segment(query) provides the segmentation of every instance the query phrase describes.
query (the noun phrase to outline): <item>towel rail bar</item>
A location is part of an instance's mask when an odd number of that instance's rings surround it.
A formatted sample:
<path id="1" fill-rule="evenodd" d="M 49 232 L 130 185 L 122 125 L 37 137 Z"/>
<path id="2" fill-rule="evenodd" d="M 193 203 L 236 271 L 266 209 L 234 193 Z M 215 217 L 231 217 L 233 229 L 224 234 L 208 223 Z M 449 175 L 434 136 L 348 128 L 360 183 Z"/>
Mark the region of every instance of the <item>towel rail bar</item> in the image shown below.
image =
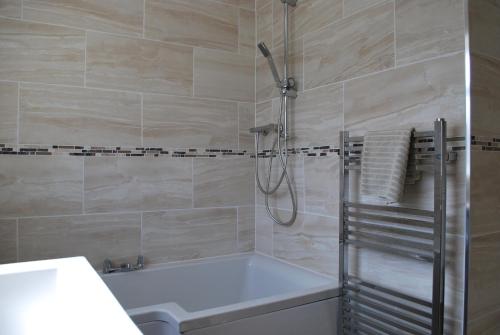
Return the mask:
<path id="1" fill-rule="evenodd" d="M 403 334 L 432 335 L 443 335 L 446 223 L 446 164 L 457 160 L 457 153 L 448 149 L 448 142 L 458 141 L 463 138 L 446 138 L 446 120 L 439 119 L 434 122 L 434 131 L 413 132 L 408 163 L 407 182 L 418 180 L 421 171 L 431 172 L 434 179 L 434 206 L 433 210 L 371 204 L 351 200 L 350 174 L 361 170 L 364 136 L 351 137 L 348 132 L 340 132 L 339 207 L 339 282 L 342 287 L 341 307 L 339 311 L 339 334 L 368 335 L 372 334 L 399 335 Z M 403 257 L 432 263 L 433 268 L 432 283 L 432 300 L 429 301 L 387 288 L 380 284 L 355 277 L 350 268 L 350 253 L 364 248 Z"/>
<path id="2" fill-rule="evenodd" d="M 343 301 L 350 305 L 353 302 L 361 306 L 365 306 L 371 309 L 374 309 L 379 312 L 388 315 L 389 319 L 394 318 L 402 320 L 406 322 L 425 329 L 430 330 L 432 318 L 426 319 L 420 319 L 416 317 L 389 307 L 385 305 L 375 302 L 353 294 L 346 294 L 347 300 Z"/>
<path id="3" fill-rule="evenodd" d="M 425 318 L 429 320 L 429 325 L 432 318 L 432 314 L 425 310 L 410 306 L 405 304 L 380 295 L 362 290 L 356 288 L 351 285 L 347 285 L 344 290 L 345 291 L 351 292 L 355 293 L 360 296 L 364 296 L 368 298 L 373 299 L 383 304 L 392 306 L 394 308 L 405 311 L 411 314 L 416 315 L 422 318 Z"/>
<path id="4" fill-rule="evenodd" d="M 363 232 L 366 231 L 371 231 L 381 233 L 386 233 L 406 236 L 414 238 L 422 239 L 427 240 L 433 240 L 433 234 L 431 233 L 424 232 L 406 229 L 398 228 L 390 226 L 369 223 L 356 221 L 349 221 L 345 221 L 348 226 L 356 228 Z"/>
<path id="5" fill-rule="evenodd" d="M 422 299 L 418 298 L 390 289 L 386 288 L 382 286 L 371 283 L 366 282 L 357 277 L 349 276 L 348 281 L 349 285 L 351 285 L 356 288 L 360 290 L 364 288 L 369 290 L 384 294 L 393 297 L 397 299 L 402 299 L 408 301 L 410 304 L 420 306 L 427 309 L 432 309 L 432 303 Z"/>
<path id="6" fill-rule="evenodd" d="M 391 206 L 374 205 L 370 204 L 366 204 L 351 202 L 345 202 L 345 206 L 348 208 L 353 208 L 370 210 L 379 211 L 391 212 L 408 214 L 417 216 L 421 216 L 433 218 L 435 216 L 433 211 L 410 208 Z"/>

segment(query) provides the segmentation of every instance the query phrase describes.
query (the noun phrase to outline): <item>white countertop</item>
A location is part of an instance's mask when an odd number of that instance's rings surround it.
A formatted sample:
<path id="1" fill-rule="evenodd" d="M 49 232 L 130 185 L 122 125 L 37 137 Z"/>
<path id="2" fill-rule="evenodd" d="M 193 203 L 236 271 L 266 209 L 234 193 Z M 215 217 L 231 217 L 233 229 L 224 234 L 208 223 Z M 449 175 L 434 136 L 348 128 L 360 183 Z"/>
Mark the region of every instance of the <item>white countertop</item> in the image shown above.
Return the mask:
<path id="1" fill-rule="evenodd" d="M 95 271 L 83 256 L 70 258 L 0 265 L 0 334 L 7 335 L 26 335 L 36 334 L 65 335 L 69 334 L 76 335 L 96 335 L 103 334 L 140 335 L 141 333 Z"/>

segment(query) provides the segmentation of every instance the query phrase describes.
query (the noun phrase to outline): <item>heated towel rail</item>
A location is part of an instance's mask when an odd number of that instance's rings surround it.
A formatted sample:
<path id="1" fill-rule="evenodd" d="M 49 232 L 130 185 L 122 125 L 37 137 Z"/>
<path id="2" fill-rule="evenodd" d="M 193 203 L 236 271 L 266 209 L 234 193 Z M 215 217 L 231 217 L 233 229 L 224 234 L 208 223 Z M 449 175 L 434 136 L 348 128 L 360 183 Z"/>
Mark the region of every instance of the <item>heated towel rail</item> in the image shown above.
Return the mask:
<path id="1" fill-rule="evenodd" d="M 360 169 L 363 141 L 363 137 L 350 137 L 348 132 L 340 132 L 340 221 L 339 283 L 342 287 L 341 307 L 339 311 L 339 334 L 358 334 L 367 335 L 376 334 L 399 335 L 403 334 L 422 335 L 443 335 L 444 302 L 446 217 L 446 162 L 456 160 L 456 155 L 447 151 L 446 120 L 439 119 L 434 122 L 434 130 L 427 132 L 413 132 L 407 175 L 411 183 L 417 179 L 419 171 L 432 171 L 434 176 L 434 209 L 430 210 L 370 204 L 350 201 L 350 171 Z M 386 288 L 383 284 L 365 281 L 350 274 L 349 263 L 349 246 L 357 248 L 370 249 L 431 263 L 433 267 L 432 290 L 432 301 L 428 301 Z"/>

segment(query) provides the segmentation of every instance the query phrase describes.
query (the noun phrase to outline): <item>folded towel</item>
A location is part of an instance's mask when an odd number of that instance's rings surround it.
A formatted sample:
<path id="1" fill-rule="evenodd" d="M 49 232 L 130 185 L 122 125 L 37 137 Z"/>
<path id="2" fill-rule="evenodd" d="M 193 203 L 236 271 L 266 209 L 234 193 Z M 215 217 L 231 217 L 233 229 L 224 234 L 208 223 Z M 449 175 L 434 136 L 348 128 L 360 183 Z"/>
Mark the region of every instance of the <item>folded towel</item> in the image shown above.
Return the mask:
<path id="1" fill-rule="evenodd" d="M 377 131 L 369 132 L 365 135 L 361 161 L 361 196 L 381 198 L 387 203 L 399 202 L 403 196 L 411 137 L 411 130 L 391 130 L 389 131 Z"/>

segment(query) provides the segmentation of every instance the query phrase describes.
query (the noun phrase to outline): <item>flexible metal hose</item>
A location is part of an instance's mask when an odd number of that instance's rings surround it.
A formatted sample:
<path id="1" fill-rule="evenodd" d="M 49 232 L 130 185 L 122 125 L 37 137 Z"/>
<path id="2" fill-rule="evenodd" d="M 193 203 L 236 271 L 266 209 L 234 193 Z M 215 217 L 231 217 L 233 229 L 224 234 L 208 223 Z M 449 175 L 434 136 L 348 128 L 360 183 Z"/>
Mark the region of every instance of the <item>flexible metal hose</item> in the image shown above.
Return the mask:
<path id="1" fill-rule="evenodd" d="M 256 152 L 255 156 L 256 182 L 260 191 L 265 195 L 265 207 L 268 214 L 275 223 L 286 226 L 292 225 L 295 221 L 297 216 L 297 199 L 293 188 L 292 183 L 287 171 L 288 155 L 287 140 L 285 135 L 284 138 L 284 151 L 281 146 L 281 129 L 283 129 L 283 123 L 282 118 L 286 108 L 285 98 L 282 96 L 280 100 L 280 111 L 278 127 L 278 131 L 274 140 L 270 154 L 269 160 L 268 171 L 266 178 L 266 183 L 265 188 L 262 186 L 259 175 L 259 166 L 258 162 L 259 152 L 259 146 L 260 134 L 257 132 L 255 142 Z M 277 192 L 284 179 L 286 181 L 292 204 L 292 214 L 290 219 L 285 221 L 281 220 L 278 216 L 273 214 L 270 208 L 269 201 L 269 196 Z M 272 166 L 275 153 L 276 145 L 278 145 L 278 150 L 277 154 L 280 160 L 281 174 L 276 185 L 271 188 Z"/>

